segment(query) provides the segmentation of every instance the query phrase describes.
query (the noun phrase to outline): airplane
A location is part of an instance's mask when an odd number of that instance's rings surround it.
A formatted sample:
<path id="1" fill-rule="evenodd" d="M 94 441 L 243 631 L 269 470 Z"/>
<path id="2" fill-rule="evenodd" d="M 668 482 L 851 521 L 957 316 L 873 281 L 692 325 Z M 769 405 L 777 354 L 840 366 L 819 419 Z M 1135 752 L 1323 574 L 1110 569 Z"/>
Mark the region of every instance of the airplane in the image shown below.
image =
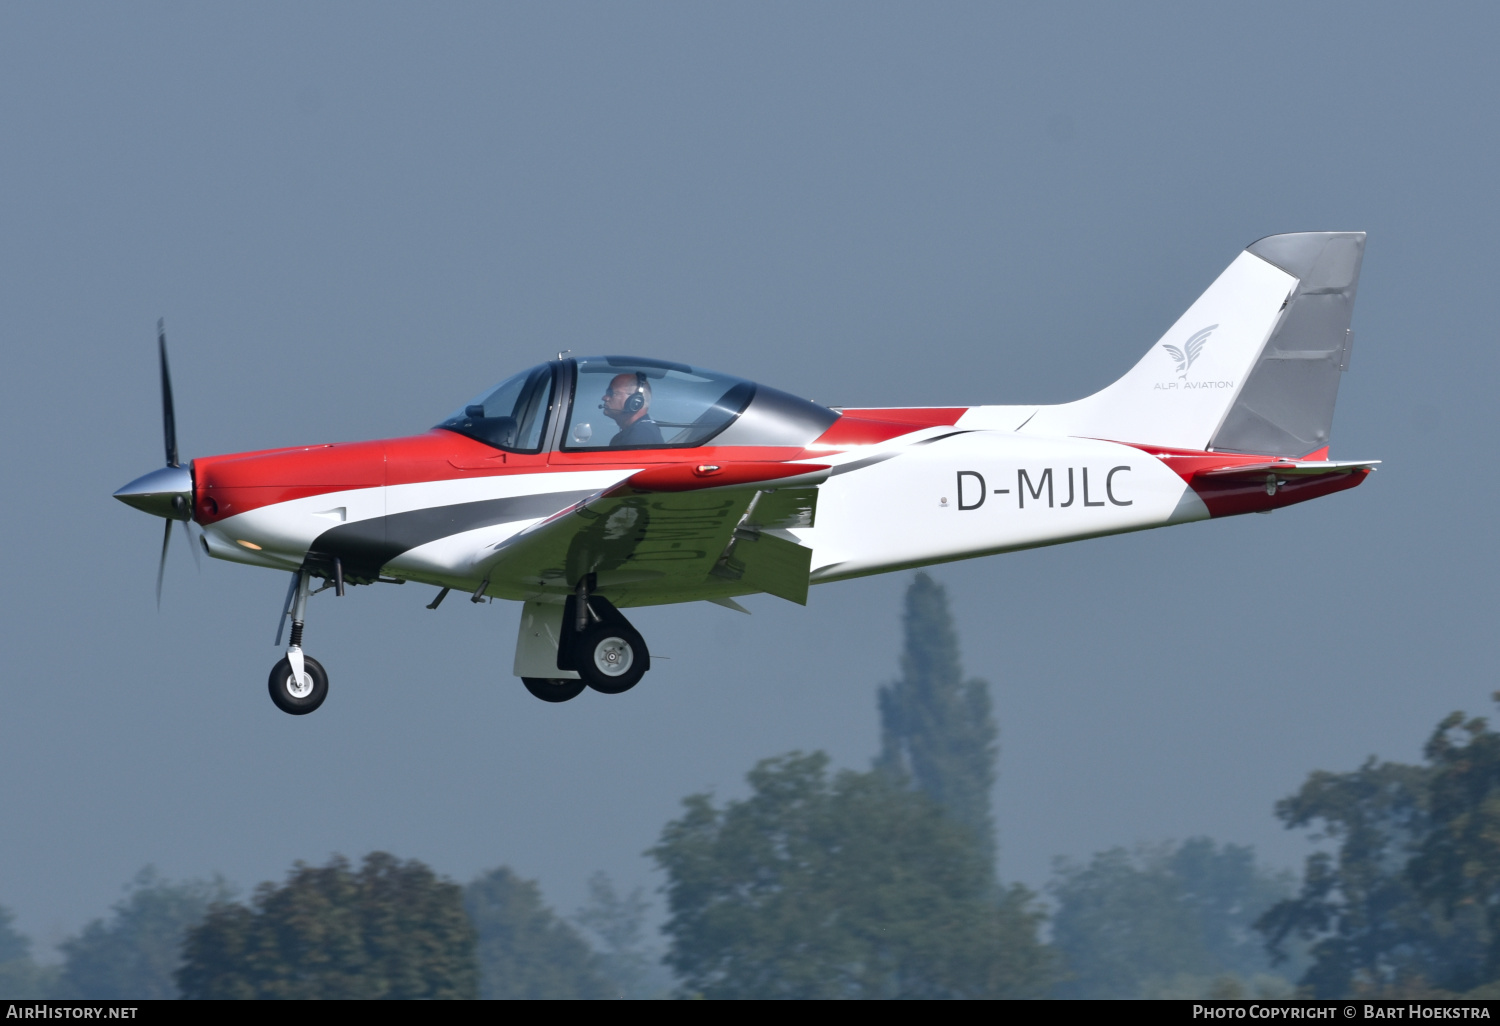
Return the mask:
<path id="1" fill-rule="evenodd" d="M 652 665 L 649 649 L 622 609 L 702 600 L 744 610 L 735 599 L 760 592 L 805 605 L 810 585 L 1108 535 L 1281 508 L 1360 485 L 1379 461 L 1331 461 L 1328 442 L 1337 390 L 1354 342 L 1350 324 L 1365 240 L 1363 231 L 1272 235 L 1249 245 L 1125 375 L 1092 396 L 1064 404 L 834 409 L 755 382 L 677 362 L 624 356 L 572 357 L 565 354 L 505 379 L 424 433 L 404 437 L 179 459 L 164 328 L 157 328 L 166 464 L 113 493 L 123 502 L 165 520 L 156 601 L 175 521 L 214 558 L 290 573 L 280 624 L 291 623 L 289 645 L 267 681 L 274 704 L 293 716 L 314 712 L 328 696 L 328 672 L 302 648 L 309 596 L 356 585 L 417 582 L 439 589 L 428 610 L 456 590 L 477 603 L 499 599 L 523 603 L 513 669 L 531 695 L 558 704 L 591 690 L 618 695 L 634 687 Z"/>

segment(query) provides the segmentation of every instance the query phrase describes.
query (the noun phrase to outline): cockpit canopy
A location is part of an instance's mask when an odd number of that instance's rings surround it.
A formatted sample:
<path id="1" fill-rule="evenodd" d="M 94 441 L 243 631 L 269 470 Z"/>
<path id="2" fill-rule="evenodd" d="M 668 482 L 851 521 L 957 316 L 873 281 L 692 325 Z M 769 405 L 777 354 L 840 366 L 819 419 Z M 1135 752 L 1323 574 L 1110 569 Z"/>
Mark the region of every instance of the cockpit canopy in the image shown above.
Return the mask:
<path id="1" fill-rule="evenodd" d="M 537 452 L 542 447 L 553 396 L 553 366 L 544 364 L 509 378 L 436 426 L 460 433 L 497 448 L 520 452 Z"/>
<path id="2" fill-rule="evenodd" d="M 834 411 L 767 386 L 684 364 L 633 357 L 608 356 L 561 360 L 543 364 L 509 378 L 437 425 L 500 449 L 519 452 L 686 448 L 701 446 L 807 446 L 839 418 Z"/>

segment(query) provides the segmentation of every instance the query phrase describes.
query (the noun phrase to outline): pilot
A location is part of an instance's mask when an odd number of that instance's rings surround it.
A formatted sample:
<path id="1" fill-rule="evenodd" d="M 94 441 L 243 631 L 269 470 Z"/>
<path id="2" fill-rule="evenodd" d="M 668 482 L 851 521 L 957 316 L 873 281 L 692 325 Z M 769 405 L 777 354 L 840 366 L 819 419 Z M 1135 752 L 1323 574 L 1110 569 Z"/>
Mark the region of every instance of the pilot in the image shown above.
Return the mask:
<path id="1" fill-rule="evenodd" d="M 659 427 L 650 417 L 651 388 L 645 373 L 621 373 L 613 378 L 603 396 L 603 402 L 600 407 L 608 417 L 616 422 L 620 429 L 609 443 L 611 447 L 633 447 L 664 444 L 664 439 Z"/>

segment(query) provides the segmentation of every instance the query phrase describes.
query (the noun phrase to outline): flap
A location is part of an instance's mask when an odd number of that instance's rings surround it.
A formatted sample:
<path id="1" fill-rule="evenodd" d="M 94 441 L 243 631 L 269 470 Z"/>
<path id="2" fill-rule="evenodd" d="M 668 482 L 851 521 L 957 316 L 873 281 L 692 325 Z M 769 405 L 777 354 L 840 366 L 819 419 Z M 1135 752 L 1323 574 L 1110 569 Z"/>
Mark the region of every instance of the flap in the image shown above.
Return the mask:
<path id="1" fill-rule="evenodd" d="M 727 581 L 738 582 L 747 590 L 767 593 L 802 605 L 806 604 L 810 578 L 812 550 L 774 535 L 752 532 L 741 532 L 711 572 L 714 576 Z"/>

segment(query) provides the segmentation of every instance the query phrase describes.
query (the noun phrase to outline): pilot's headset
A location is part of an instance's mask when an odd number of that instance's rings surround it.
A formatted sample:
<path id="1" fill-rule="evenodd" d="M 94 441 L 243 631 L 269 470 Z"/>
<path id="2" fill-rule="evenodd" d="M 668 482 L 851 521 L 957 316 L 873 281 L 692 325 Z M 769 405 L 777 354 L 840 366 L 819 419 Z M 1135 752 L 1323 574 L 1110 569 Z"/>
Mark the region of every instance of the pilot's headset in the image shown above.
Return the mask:
<path id="1" fill-rule="evenodd" d="M 636 391 L 628 397 L 624 404 L 624 411 L 632 416 L 639 412 L 646 406 L 648 399 L 648 387 L 646 375 L 639 371 L 635 373 L 636 381 Z"/>

